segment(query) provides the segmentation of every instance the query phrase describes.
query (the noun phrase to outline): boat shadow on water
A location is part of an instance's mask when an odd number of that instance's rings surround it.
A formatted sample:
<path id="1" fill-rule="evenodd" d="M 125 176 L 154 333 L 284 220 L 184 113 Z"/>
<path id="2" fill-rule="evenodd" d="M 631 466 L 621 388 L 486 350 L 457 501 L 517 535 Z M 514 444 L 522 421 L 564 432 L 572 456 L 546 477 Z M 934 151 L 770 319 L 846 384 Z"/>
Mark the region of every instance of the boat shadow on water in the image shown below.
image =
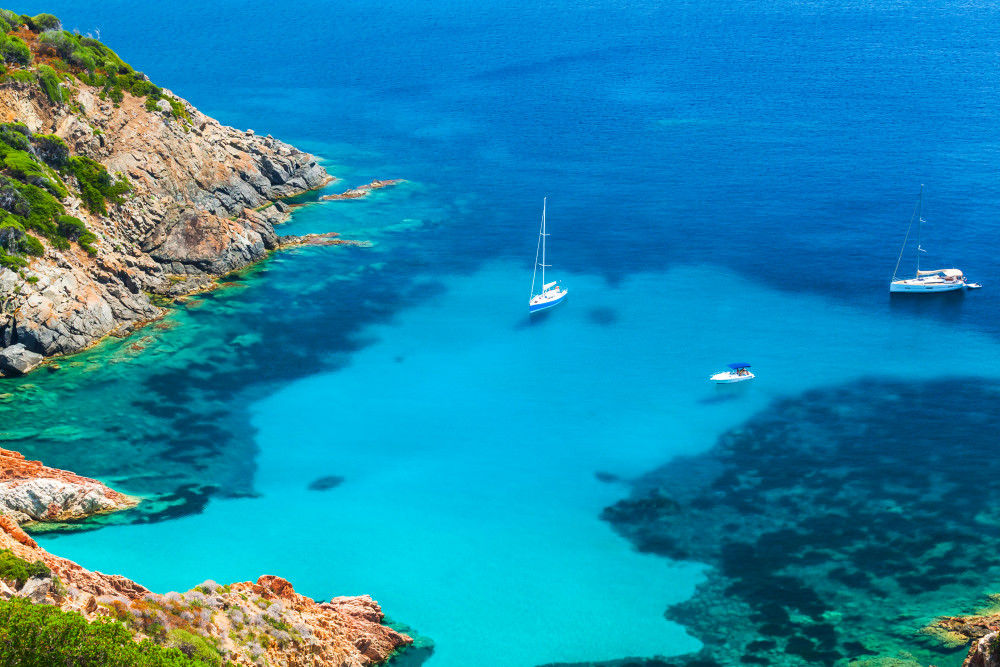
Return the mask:
<path id="1" fill-rule="evenodd" d="M 896 292 L 890 293 L 889 303 L 891 311 L 896 314 L 933 315 L 957 315 L 962 313 L 967 291 L 963 289 L 949 292 L 927 293 L 916 293 Z"/>
<path id="2" fill-rule="evenodd" d="M 712 393 L 700 399 L 698 403 L 708 405 L 713 404 L 724 403 L 738 399 L 747 395 L 752 391 L 753 382 L 741 382 L 737 383 L 726 383 L 714 384 Z"/>

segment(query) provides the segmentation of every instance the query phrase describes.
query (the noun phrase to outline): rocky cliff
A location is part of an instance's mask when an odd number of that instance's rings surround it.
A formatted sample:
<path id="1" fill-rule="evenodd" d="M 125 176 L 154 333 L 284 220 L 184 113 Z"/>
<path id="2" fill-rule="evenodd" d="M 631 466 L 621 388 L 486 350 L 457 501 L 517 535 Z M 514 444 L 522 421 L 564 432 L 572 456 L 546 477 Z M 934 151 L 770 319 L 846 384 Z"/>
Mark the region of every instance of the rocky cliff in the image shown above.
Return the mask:
<path id="1" fill-rule="evenodd" d="M 95 41 L 52 30 L 39 33 L 25 25 L 9 32 L 8 39 L 27 44 L 34 58 L 15 73 L 0 76 L 0 121 L 26 137 L 21 157 L 37 172 L 33 180 L 54 192 L 62 208 L 58 213 L 81 220 L 95 238 L 86 248 L 51 242 L 53 238 L 41 237 L 42 246 L 25 268 L 0 267 L 0 350 L 23 344 L 5 356 L 16 359 L 0 365 L 0 375 L 16 375 L 39 362 L 25 352 L 49 356 L 75 352 L 107 335 L 127 332 L 161 313 L 148 294 L 183 294 L 208 285 L 214 277 L 255 262 L 278 245 L 274 225 L 283 220 L 289 211 L 278 200 L 322 185 L 331 179 L 314 157 L 268 136 L 221 125 L 169 91 L 153 87 L 142 75 L 128 70 L 133 89 L 157 91 L 140 97 L 112 86 L 127 64 L 108 72 L 95 66 L 92 73 L 82 66 L 74 68 L 58 57 L 58 37 L 84 55 L 107 52 L 107 71 L 113 69 L 111 58 L 115 54 Z M 91 206 L 83 177 L 76 177 L 46 156 L 35 138 L 61 138 L 72 157 L 91 159 L 130 189 L 117 205 Z M 15 161 L 0 164 L 3 180 L 31 172 Z M 21 213 L 16 199 L 0 197 L 5 214 Z"/>
<path id="2" fill-rule="evenodd" d="M 339 597 L 320 604 L 295 592 L 291 584 L 280 577 L 264 575 L 255 582 L 240 582 L 222 586 L 208 580 L 189 592 L 160 595 L 125 577 L 89 571 L 73 562 L 45 551 L 13 519 L 52 521 L 130 507 L 136 502 L 96 481 L 27 460 L 19 453 L 0 449 L 0 561 L 5 549 L 28 565 L 31 576 L 16 580 L 0 571 L 0 600 L 18 597 L 80 613 L 90 621 L 102 617 L 120 621 L 136 639 L 148 638 L 158 644 L 184 649 L 192 634 L 204 640 L 214 656 L 238 665 L 337 666 L 361 667 L 386 661 L 397 650 L 412 643 L 411 638 L 382 624 L 384 617 L 378 604 L 368 596 Z"/>
<path id="3" fill-rule="evenodd" d="M 0 516 L 0 547 L 29 563 L 39 561 L 46 566 L 23 582 L 0 579 L 0 600 L 16 596 L 81 614 L 90 621 L 102 617 L 121 621 L 137 638 L 183 649 L 191 634 L 204 639 L 219 658 L 238 665 L 336 666 L 361 667 L 384 662 L 397 650 L 413 642 L 410 638 L 382 624 L 384 617 L 379 605 L 368 596 L 339 597 L 320 604 L 295 592 L 289 581 L 265 574 L 255 582 L 240 582 L 224 586 L 208 581 L 187 592 L 159 595 L 124 577 L 89 571 L 72 562 L 43 550 L 7 516 Z"/>

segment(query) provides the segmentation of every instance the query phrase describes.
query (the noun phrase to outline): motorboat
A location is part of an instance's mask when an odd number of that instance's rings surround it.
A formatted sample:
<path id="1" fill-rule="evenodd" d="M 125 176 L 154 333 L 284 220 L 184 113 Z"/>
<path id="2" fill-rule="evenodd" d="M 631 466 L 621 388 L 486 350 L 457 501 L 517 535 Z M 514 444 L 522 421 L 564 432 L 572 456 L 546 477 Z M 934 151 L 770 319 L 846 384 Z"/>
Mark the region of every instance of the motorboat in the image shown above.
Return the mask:
<path id="1" fill-rule="evenodd" d="M 750 370 L 750 364 L 744 363 L 732 363 L 727 365 L 730 370 L 720 372 L 713 375 L 708 379 L 719 384 L 724 384 L 740 382 L 751 380 L 756 376 Z"/>

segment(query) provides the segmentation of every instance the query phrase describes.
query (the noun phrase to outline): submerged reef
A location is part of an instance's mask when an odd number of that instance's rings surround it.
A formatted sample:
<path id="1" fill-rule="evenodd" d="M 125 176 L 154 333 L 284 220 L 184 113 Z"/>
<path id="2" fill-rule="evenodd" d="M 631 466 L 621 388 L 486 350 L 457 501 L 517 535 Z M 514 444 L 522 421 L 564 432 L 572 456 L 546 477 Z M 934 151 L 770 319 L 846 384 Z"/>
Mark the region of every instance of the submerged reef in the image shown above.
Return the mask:
<path id="1" fill-rule="evenodd" d="M 978 378 L 919 382 L 866 381 L 812 392 L 777 402 L 741 426 L 722 435 L 714 447 L 701 455 L 678 459 L 633 481 L 631 496 L 605 509 L 602 517 L 641 551 L 713 566 L 692 599 L 668 609 L 667 617 L 683 624 L 706 645 L 699 656 L 634 664 L 855 665 L 957 663 L 966 643 L 943 640 L 941 634 L 922 630 L 932 617 L 985 595 L 1000 576 L 1000 462 L 994 449 L 1000 428 L 1000 385 Z"/>
<path id="2" fill-rule="evenodd" d="M 270 137 L 221 125 L 170 91 L 157 86 L 96 39 L 64 31 L 54 16 L 41 21 L 0 9 L 0 249 L 0 376 L 16 376 L 37 366 L 37 354 L 47 357 L 77 352 L 110 334 L 121 335 L 163 314 L 149 294 L 180 295 L 210 286 L 214 278 L 255 262 L 280 245 L 273 226 L 287 218 L 289 207 L 277 200 L 320 187 L 331 179 L 314 157 Z"/>

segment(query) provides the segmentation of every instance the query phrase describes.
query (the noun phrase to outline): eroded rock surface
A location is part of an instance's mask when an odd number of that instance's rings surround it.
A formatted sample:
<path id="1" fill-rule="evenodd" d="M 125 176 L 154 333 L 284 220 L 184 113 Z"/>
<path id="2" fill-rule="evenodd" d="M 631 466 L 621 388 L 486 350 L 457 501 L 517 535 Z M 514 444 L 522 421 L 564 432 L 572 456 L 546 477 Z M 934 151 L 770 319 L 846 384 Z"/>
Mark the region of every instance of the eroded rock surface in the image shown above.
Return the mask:
<path id="1" fill-rule="evenodd" d="M 21 273 L 0 268 L 0 350 L 21 344 L 30 352 L 48 356 L 77 352 L 107 335 L 122 335 L 161 314 L 147 294 L 181 294 L 206 287 L 213 277 L 250 265 L 279 245 L 273 226 L 287 217 L 289 208 L 276 200 L 318 187 L 332 179 L 314 157 L 276 139 L 221 125 L 180 99 L 190 119 L 179 118 L 159 107 L 147 111 L 144 100 L 126 93 L 119 106 L 100 99 L 99 90 L 76 81 L 73 85 L 74 106 L 52 103 L 33 86 L 8 80 L 0 85 L 0 121 L 25 123 L 32 133 L 54 134 L 64 139 L 74 155 L 88 156 L 127 178 L 134 188 L 124 205 L 109 207 L 107 215 L 91 214 L 74 195 L 62 200 L 67 214 L 79 217 L 98 238 L 93 258 L 77 246 L 61 251 L 50 246 Z M 18 366 L 30 365 L 17 361 L 0 365 L 0 374 L 14 375 Z"/>
<path id="2" fill-rule="evenodd" d="M 18 452 L 0 449 L 0 512 L 18 522 L 47 521 L 60 521 L 80 519 L 96 514 L 126 509 L 137 505 L 137 499 L 118 492 L 96 480 L 80 476 L 70 472 L 44 466 L 40 461 L 28 461 Z"/>

